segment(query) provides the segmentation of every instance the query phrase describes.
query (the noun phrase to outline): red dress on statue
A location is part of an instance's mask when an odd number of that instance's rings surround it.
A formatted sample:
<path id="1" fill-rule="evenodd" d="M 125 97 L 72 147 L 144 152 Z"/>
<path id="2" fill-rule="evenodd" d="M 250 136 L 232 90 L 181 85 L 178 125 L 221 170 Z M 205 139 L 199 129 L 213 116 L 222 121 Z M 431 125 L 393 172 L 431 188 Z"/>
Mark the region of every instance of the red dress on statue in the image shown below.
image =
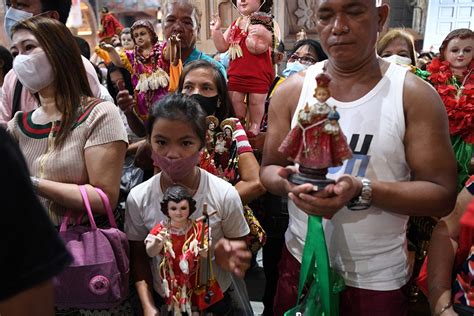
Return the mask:
<path id="1" fill-rule="evenodd" d="M 246 43 L 247 33 L 243 30 L 239 28 L 235 20 L 231 27 L 230 36 L 230 41 L 239 45 L 240 45 L 243 56 L 231 60 L 227 71 L 228 77 L 228 87 L 229 91 L 234 91 L 246 93 L 251 93 L 266 94 L 268 91 L 275 77 L 274 68 L 272 62 L 270 49 L 262 54 L 256 55 L 252 54 L 248 49 Z"/>
<path id="2" fill-rule="evenodd" d="M 307 168 L 317 169 L 321 169 L 338 166 L 342 165 L 343 161 L 351 157 L 352 153 L 347 143 L 346 138 L 340 130 L 337 122 L 327 119 L 331 109 L 327 104 L 319 102 L 312 106 L 306 105 L 304 109 L 300 110 L 298 114 L 298 124 L 288 134 L 280 146 L 279 151 L 288 157 L 289 160 L 299 164 Z"/>
<path id="3" fill-rule="evenodd" d="M 191 303 L 191 297 L 196 286 L 196 279 L 197 265 L 199 257 L 199 253 L 193 252 L 192 247 L 188 247 L 193 240 L 199 242 L 201 239 L 203 225 L 202 222 L 193 223 L 185 232 L 180 234 L 172 232 L 170 234 L 170 239 L 174 255 L 163 247 L 162 253 L 164 262 L 160 265 L 160 275 L 167 281 L 169 292 L 167 296 L 165 292 L 166 305 L 171 306 L 176 306 L 174 302 L 178 301 L 178 306 L 184 306 Z M 162 223 L 158 223 L 149 233 L 156 236 L 166 227 Z M 180 265 L 180 261 L 187 261 L 188 273 L 184 273 Z M 208 231 L 205 228 L 205 233 Z"/>

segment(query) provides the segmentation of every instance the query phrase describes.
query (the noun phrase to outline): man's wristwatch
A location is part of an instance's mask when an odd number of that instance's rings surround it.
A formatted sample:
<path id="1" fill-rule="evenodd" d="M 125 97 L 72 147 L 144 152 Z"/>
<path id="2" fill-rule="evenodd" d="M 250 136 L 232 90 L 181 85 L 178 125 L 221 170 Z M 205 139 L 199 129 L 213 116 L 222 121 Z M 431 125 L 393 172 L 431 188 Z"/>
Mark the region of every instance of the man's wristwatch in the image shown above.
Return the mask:
<path id="1" fill-rule="evenodd" d="M 360 195 L 352 199 L 347 205 L 348 210 L 356 211 L 368 209 L 371 205 L 372 199 L 372 191 L 371 182 L 369 179 L 365 178 L 361 178 L 362 186 L 362 187 Z"/>

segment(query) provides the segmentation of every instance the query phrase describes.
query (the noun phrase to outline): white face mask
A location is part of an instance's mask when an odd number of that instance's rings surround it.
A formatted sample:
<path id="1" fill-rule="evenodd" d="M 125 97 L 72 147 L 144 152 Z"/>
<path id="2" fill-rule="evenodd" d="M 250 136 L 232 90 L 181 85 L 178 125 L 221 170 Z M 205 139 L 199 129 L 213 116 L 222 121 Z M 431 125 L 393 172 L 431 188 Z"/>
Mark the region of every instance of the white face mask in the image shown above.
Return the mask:
<path id="1" fill-rule="evenodd" d="M 383 59 L 389 62 L 397 64 L 401 66 L 409 66 L 413 63 L 412 62 L 411 58 L 406 57 L 397 55 L 392 55 L 388 57 L 383 57 Z"/>
<path id="2" fill-rule="evenodd" d="M 31 13 L 16 9 L 12 7 L 11 7 L 7 9 L 4 19 L 4 28 L 11 40 L 12 36 L 12 29 L 15 24 L 22 21 L 27 19 L 33 16 L 33 14 Z"/>
<path id="3" fill-rule="evenodd" d="M 299 72 L 308 68 L 310 66 L 308 65 L 302 64 L 298 61 L 294 61 L 296 62 L 287 62 L 287 66 L 286 67 L 283 71 L 282 74 L 285 78 L 291 76 L 291 75 Z"/>
<path id="4" fill-rule="evenodd" d="M 44 51 L 29 55 L 20 55 L 16 56 L 13 62 L 13 69 L 19 80 L 25 88 L 27 88 L 32 94 L 36 93 L 51 84 L 54 79 L 54 73 L 51 65 Z"/>

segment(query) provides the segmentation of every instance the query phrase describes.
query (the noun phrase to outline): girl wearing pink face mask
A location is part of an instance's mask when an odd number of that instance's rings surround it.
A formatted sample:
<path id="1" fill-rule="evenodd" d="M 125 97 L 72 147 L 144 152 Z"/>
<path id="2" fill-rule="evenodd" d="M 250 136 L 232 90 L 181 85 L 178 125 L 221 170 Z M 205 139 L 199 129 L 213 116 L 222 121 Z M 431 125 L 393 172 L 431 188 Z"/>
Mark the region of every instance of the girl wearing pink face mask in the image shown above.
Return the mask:
<path id="1" fill-rule="evenodd" d="M 143 280 L 136 283 L 137 291 L 146 314 L 158 310 L 159 296 L 164 297 L 159 275 L 152 274 L 146 253 L 144 241 L 148 233 L 156 224 L 165 219 L 165 215 L 160 210 L 160 202 L 166 189 L 176 183 L 187 188 L 196 202 L 196 210 L 189 218 L 194 219 L 202 215 L 203 205 L 207 203 L 209 211 L 217 210 L 217 214 L 210 218 L 210 223 L 212 240 L 211 249 L 214 253 L 213 267 L 220 288 L 224 294 L 224 298 L 209 308 L 209 312 L 224 314 L 231 308 L 230 298 L 227 292 L 232 284 L 230 271 L 242 276 L 249 265 L 251 255 L 243 239 L 250 231 L 243 214 L 243 206 L 237 190 L 230 184 L 198 167 L 199 154 L 205 145 L 206 125 L 205 115 L 198 103 L 192 98 L 181 95 L 171 95 L 162 99 L 153 106 L 147 124 L 148 135 L 154 161 L 162 171 L 147 181 L 133 188 L 128 197 L 125 224 L 125 230 L 130 241 L 132 269 L 138 280 Z M 148 290 L 154 288 L 155 301 L 150 296 Z"/>
<path id="2" fill-rule="evenodd" d="M 458 192 L 462 189 L 469 176 L 470 165 L 473 152 L 474 136 L 474 129 L 470 120 L 474 113 L 474 76 L 473 72 L 474 64 L 474 32 L 469 29 L 456 29 L 447 35 L 440 47 L 440 57 L 432 60 L 427 69 L 431 74 L 428 79 L 433 85 L 440 95 L 446 108 L 448 114 L 450 135 L 452 144 L 458 163 Z"/>

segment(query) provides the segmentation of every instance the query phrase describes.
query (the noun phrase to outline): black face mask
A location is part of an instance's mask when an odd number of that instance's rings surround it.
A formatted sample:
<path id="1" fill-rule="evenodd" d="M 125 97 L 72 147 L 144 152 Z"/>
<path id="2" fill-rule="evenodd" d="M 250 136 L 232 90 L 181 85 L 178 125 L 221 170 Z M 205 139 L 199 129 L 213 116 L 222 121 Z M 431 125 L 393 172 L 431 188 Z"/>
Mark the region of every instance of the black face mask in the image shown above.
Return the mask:
<path id="1" fill-rule="evenodd" d="M 215 115 L 216 112 L 218 107 L 219 96 L 218 95 L 211 97 L 206 97 L 199 94 L 194 94 L 190 97 L 194 99 L 194 100 L 198 102 L 207 115 Z"/>

